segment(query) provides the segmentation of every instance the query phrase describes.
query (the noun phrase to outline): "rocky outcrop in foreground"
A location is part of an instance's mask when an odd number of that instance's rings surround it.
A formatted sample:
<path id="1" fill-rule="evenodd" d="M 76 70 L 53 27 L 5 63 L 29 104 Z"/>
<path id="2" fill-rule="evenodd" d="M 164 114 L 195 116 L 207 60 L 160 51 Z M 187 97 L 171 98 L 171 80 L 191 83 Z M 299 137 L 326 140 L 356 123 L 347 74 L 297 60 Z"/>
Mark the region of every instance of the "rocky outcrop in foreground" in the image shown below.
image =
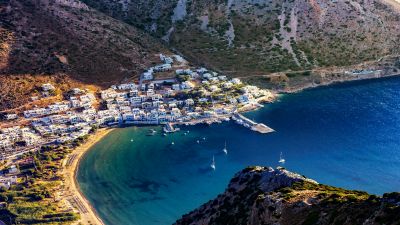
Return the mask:
<path id="1" fill-rule="evenodd" d="M 288 171 L 282 168 L 274 169 L 270 167 L 249 167 L 236 174 L 224 193 L 181 218 L 174 224 L 179 225 L 205 225 L 209 224 L 220 225 L 238 225 L 242 224 L 251 225 L 275 224 L 280 225 L 308 225 L 315 224 L 328 225 L 332 224 L 351 225 L 400 224 L 400 193 L 388 193 L 380 197 L 360 191 L 352 191 L 320 184 L 315 181 Z"/>

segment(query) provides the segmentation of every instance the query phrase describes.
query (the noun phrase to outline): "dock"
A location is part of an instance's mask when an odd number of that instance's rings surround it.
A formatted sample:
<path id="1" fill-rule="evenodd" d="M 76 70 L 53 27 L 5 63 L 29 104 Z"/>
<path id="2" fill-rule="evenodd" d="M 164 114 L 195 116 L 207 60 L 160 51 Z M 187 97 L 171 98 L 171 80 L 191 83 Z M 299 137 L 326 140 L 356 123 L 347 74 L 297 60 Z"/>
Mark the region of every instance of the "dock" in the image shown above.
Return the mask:
<path id="1" fill-rule="evenodd" d="M 163 129 L 165 133 L 171 133 L 176 132 L 180 130 L 180 128 L 174 128 L 173 124 L 171 123 L 166 123 Z"/>
<path id="2" fill-rule="evenodd" d="M 264 134 L 274 132 L 274 130 L 266 125 L 262 123 L 257 123 L 254 121 L 246 117 L 239 113 L 234 113 L 232 117 L 232 120 L 236 121 L 239 124 L 251 129 L 251 130 Z"/>

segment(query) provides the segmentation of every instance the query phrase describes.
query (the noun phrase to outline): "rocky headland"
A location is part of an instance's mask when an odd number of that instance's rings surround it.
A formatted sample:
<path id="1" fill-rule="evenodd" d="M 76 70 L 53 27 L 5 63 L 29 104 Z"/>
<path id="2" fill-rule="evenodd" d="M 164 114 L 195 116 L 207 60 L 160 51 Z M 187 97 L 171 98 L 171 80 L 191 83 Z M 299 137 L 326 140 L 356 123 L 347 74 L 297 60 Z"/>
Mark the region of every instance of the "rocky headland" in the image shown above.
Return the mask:
<path id="1" fill-rule="evenodd" d="M 179 225 L 206 225 L 210 224 L 237 225 L 241 224 L 252 225 L 270 224 L 279 225 L 302 225 L 319 224 L 323 225 L 334 224 L 353 225 L 400 224 L 400 193 L 388 193 L 381 196 L 372 195 L 362 191 L 347 190 L 322 184 L 282 168 L 261 167 L 257 166 L 247 168 L 236 174 L 223 194 L 201 206 L 197 209 L 185 215 L 174 224 Z"/>

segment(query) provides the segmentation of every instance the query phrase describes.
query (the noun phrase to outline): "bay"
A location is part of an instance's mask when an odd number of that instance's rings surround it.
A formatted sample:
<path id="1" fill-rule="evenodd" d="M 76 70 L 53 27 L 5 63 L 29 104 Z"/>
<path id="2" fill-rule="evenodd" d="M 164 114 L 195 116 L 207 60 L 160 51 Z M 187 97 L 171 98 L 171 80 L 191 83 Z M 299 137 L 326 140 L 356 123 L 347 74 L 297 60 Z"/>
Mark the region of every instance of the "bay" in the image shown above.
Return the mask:
<path id="1" fill-rule="evenodd" d="M 199 125 L 188 127 L 181 127 L 182 131 L 165 137 L 161 135 L 161 127 L 156 128 L 157 134 L 153 136 L 147 136 L 150 127 L 132 127 L 115 130 L 95 145 L 84 157 L 81 161 L 77 178 L 83 193 L 87 197 L 106 224 L 133 224 L 140 225 L 171 224 L 180 217 L 223 192 L 233 175 L 249 165 L 279 166 L 278 160 L 281 152 L 286 160 L 284 167 L 326 184 L 351 189 L 363 190 L 376 194 L 400 190 L 400 78 L 388 78 L 378 80 L 360 81 L 307 90 L 299 93 L 280 96 L 278 101 L 263 108 L 246 114 L 250 118 L 266 124 L 277 131 L 270 134 L 259 134 L 232 122 L 210 125 Z M 210 166 L 214 155 L 217 169 L 212 171 Z M 222 152 L 226 140 L 228 155 Z M 184 135 L 185 130 L 190 132 Z"/>

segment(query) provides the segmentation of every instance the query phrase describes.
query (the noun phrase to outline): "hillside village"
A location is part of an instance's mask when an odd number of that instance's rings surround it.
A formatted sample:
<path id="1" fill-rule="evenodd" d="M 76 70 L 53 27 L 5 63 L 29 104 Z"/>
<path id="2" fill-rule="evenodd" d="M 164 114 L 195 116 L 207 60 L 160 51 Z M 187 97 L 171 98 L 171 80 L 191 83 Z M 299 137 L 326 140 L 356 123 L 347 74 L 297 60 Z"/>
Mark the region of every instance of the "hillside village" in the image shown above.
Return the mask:
<path id="1" fill-rule="evenodd" d="M 165 132 L 174 132 L 173 124 L 181 124 L 210 123 L 229 119 L 235 113 L 260 107 L 259 102 L 272 101 L 276 95 L 270 91 L 244 84 L 237 78 L 229 79 L 225 76 L 203 68 L 191 68 L 181 56 L 177 55 L 168 56 L 160 54 L 161 64 L 151 67 L 141 75 L 139 81 L 114 85 L 107 89 L 95 93 L 77 88 L 73 88 L 67 93 L 63 93 L 65 97 L 64 101 L 53 103 L 41 108 L 37 107 L 18 113 L 8 113 L 3 115 L 3 124 L 9 125 L 1 129 L 0 139 L 1 159 L 9 159 L 27 152 L 37 150 L 44 146 L 55 146 L 66 145 L 83 138 L 99 127 L 137 125 L 154 125 L 167 124 Z M 41 97 L 45 98 L 52 95 L 56 89 L 53 84 L 48 83 L 41 85 Z M 8 179 L 0 180 L 0 185 L 5 185 L 16 182 L 13 175 Z M 164 73 L 170 76 L 159 79 L 159 75 Z M 33 96 L 31 100 L 36 100 L 39 96 Z M 16 170 L 9 173 L 15 174 Z"/>

